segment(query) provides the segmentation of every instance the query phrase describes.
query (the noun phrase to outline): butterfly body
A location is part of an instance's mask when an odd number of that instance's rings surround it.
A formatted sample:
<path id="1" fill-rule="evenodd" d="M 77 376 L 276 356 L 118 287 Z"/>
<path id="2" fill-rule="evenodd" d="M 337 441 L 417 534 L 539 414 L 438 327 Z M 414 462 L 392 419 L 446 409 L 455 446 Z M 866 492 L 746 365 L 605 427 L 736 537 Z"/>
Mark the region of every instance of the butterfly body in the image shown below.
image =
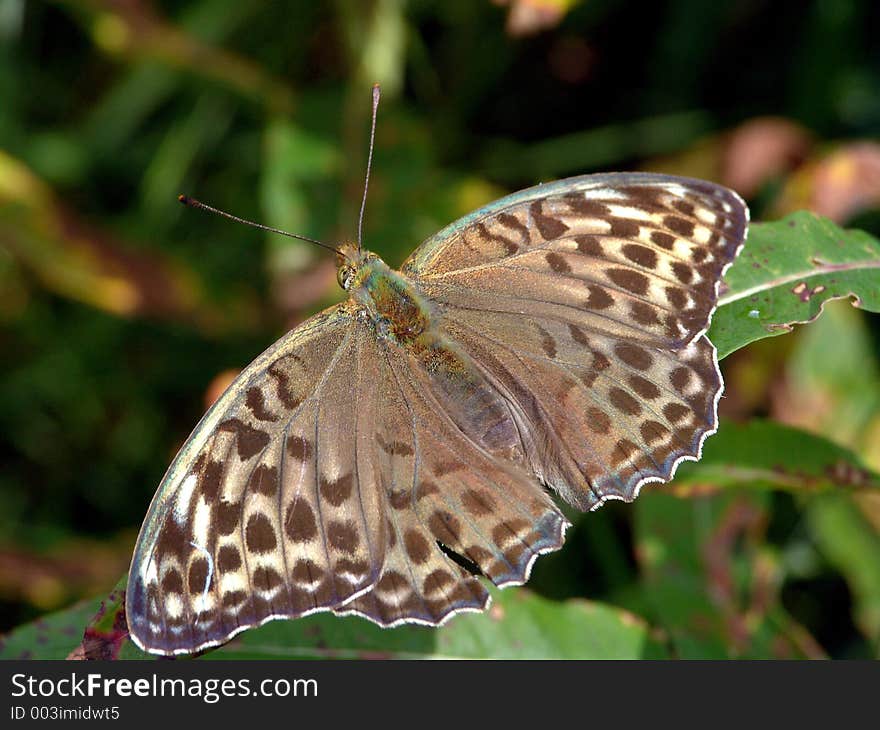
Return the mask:
<path id="1" fill-rule="evenodd" d="M 401 273 L 393 270 L 375 254 L 344 248 L 340 269 L 351 266 L 353 271 L 338 278 L 348 285 L 350 304 L 361 319 L 371 324 L 377 337 L 389 348 L 400 349 L 391 356 L 413 358 L 429 377 L 446 410 L 455 422 L 486 448 L 504 458 L 513 459 L 516 447 L 514 426 L 501 399 L 489 388 L 475 363 L 442 329 L 442 312 L 425 297 L 414 283 Z"/>
<path id="2" fill-rule="evenodd" d="M 361 316 L 371 321 L 376 329 L 377 335 L 384 337 L 391 337 L 400 344 L 410 345 L 432 328 L 432 306 L 417 290 L 414 284 L 371 252 L 354 253 L 356 264 L 351 264 L 349 259 L 344 259 L 340 266 L 341 273 L 349 266 L 353 269 L 350 275 L 342 273 L 339 278 L 346 286 L 352 302 L 361 307 Z"/>
<path id="3" fill-rule="evenodd" d="M 633 500 L 644 483 L 670 479 L 681 460 L 698 458 L 704 438 L 715 431 L 721 380 L 714 348 L 704 334 L 716 302 L 720 278 L 744 242 L 748 213 L 736 193 L 707 182 L 650 174 L 608 174 L 573 178 L 521 191 L 474 212 L 421 244 L 398 272 L 354 244 L 341 246 L 338 278 L 349 299 L 298 326 L 247 367 L 201 421 L 166 473 L 138 539 L 126 594 L 130 634 L 140 646 L 160 654 L 188 653 L 221 643 L 240 631 L 276 618 L 292 618 L 319 611 L 361 615 L 386 627 L 408 622 L 438 625 L 457 612 L 483 609 L 489 600 L 481 576 L 500 586 L 525 582 L 536 557 L 561 547 L 567 523 L 545 486 L 579 509 L 593 509 L 609 499 Z"/>

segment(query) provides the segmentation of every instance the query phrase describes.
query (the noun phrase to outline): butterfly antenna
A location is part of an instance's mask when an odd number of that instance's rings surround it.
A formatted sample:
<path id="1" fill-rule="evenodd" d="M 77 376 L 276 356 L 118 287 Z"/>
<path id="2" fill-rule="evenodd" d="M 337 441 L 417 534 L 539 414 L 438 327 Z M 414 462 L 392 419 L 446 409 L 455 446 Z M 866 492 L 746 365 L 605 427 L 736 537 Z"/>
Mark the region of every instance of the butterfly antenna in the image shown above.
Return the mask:
<path id="1" fill-rule="evenodd" d="M 333 251 L 343 257 L 344 254 L 336 248 L 323 242 L 304 236 L 287 232 L 279 229 L 254 222 L 231 214 L 206 204 L 198 200 L 185 195 L 178 195 L 178 201 L 188 207 L 204 210 L 242 224 L 302 241 L 309 242 L 329 250 Z"/>
<path id="2" fill-rule="evenodd" d="M 376 126 L 377 112 L 380 96 L 380 85 L 377 83 L 372 86 L 372 117 L 370 138 L 367 164 L 364 188 L 362 202 L 359 215 L 357 240 L 358 248 L 359 253 L 362 247 L 362 242 L 363 222 L 369 182 L 372 160 Z"/>

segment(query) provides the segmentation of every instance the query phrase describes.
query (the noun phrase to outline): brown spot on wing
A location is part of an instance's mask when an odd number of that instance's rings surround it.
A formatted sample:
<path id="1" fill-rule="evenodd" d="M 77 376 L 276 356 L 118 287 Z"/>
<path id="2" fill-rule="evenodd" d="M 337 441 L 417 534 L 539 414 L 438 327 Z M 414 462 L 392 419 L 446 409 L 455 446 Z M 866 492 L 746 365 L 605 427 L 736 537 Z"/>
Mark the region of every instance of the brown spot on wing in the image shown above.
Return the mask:
<path id="1" fill-rule="evenodd" d="M 615 353 L 623 362 L 632 367 L 639 370 L 646 370 L 650 368 L 653 362 L 652 356 L 644 349 L 640 346 L 626 343 L 618 343 L 615 347 Z"/>
<path id="2" fill-rule="evenodd" d="M 642 301 L 633 301 L 630 306 L 630 313 L 634 320 L 640 324 L 648 326 L 659 324 L 656 308 Z"/>
<path id="3" fill-rule="evenodd" d="M 684 284 L 690 284 L 693 279 L 693 270 L 687 265 L 681 262 L 673 262 L 671 267 L 676 277 Z"/>
<path id="4" fill-rule="evenodd" d="M 634 185 L 621 188 L 621 192 L 625 193 L 630 199 L 623 204 L 653 212 L 661 212 L 667 210 L 661 199 L 662 190 L 655 187 Z"/>
<path id="5" fill-rule="evenodd" d="M 680 392 L 684 391 L 690 380 L 692 373 L 687 367 L 682 366 L 675 369 L 670 376 L 670 381 L 674 388 Z"/>
<path id="6" fill-rule="evenodd" d="M 693 216 L 695 211 L 694 205 L 687 201 L 678 199 L 672 202 L 671 206 L 686 216 Z"/>
<path id="7" fill-rule="evenodd" d="M 237 570 L 242 564 L 241 557 L 238 549 L 233 545 L 226 544 L 220 547 L 218 552 L 217 563 L 218 568 L 221 573 L 233 571 Z"/>
<path id="8" fill-rule="evenodd" d="M 407 554 L 414 563 L 418 564 L 422 564 L 426 562 L 430 556 L 431 552 L 431 547 L 420 531 L 413 529 L 408 529 L 404 536 L 404 543 Z"/>
<path id="9" fill-rule="evenodd" d="M 262 590 L 269 591 L 274 589 L 281 585 L 284 581 L 280 574 L 272 568 L 268 566 L 259 566 L 254 569 L 253 574 L 252 581 L 255 587 Z"/>
<path id="10" fill-rule="evenodd" d="M 640 376 L 636 375 L 632 375 L 629 379 L 629 383 L 633 390 L 640 396 L 646 399 L 651 400 L 658 398 L 661 394 L 660 390 L 655 384 Z"/>
<path id="11" fill-rule="evenodd" d="M 641 408 L 638 402 L 628 392 L 616 387 L 612 387 L 609 392 L 610 402 L 620 411 L 628 415 L 637 415 L 641 412 Z"/>
<path id="12" fill-rule="evenodd" d="M 555 251 L 545 254 L 545 259 L 550 266 L 555 272 L 562 273 L 570 273 L 572 269 L 563 255 Z"/>
<path id="13" fill-rule="evenodd" d="M 287 515 L 285 522 L 285 530 L 288 537 L 294 542 L 300 543 L 309 541 L 315 538 L 317 534 L 317 526 L 314 513 L 309 504 L 304 499 L 298 499 L 288 508 Z"/>
<path id="14" fill-rule="evenodd" d="M 663 220 L 664 226 L 678 235 L 688 238 L 692 238 L 694 234 L 694 223 L 678 216 L 666 216 Z"/>
<path id="15" fill-rule="evenodd" d="M 569 323 L 568 328 L 569 328 L 569 332 L 573 340 L 582 346 L 589 346 L 589 341 L 585 333 L 580 328 L 573 324 Z"/>
<path id="16" fill-rule="evenodd" d="M 592 368 L 599 372 L 606 370 L 611 366 L 610 360 L 603 354 L 597 351 L 593 351 L 592 354 L 593 357 Z"/>
<path id="17" fill-rule="evenodd" d="M 287 451 L 290 456 L 298 461 L 303 462 L 310 458 L 312 453 L 312 447 L 310 442 L 305 438 L 298 436 L 289 436 L 287 440 Z"/>
<path id="18" fill-rule="evenodd" d="M 536 327 L 541 335 L 542 340 L 541 344 L 543 350 L 548 357 L 552 359 L 556 357 L 557 353 L 557 347 L 554 338 L 544 329 L 539 325 L 535 324 Z"/>
<path id="19" fill-rule="evenodd" d="M 478 235 L 487 240 L 501 243 L 504 247 L 508 256 L 518 252 L 519 246 L 512 240 L 500 234 L 491 232 L 484 223 L 479 223 L 474 226 Z"/>
<path id="20" fill-rule="evenodd" d="M 433 472 L 435 476 L 442 477 L 450 473 L 460 471 L 466 469 L 463 463 L 453 459 L 447 459 L 446 461 L 440 462 L 433 466 Z"/>
<path id="21" fill-rule="evenodd" d="M 568 226 L 560 220 L 551 216 L 546 215 L 543 211 L 543 200 L 537 200 L 532 203 L 529 208 L 531 214 L 532 220 L 541 236 L 546 240 L 552 240 L 561 237 L 568 230 Z"/>
<path id="22" fill-rule="evenodd" d="M 650 240 L 657 245 L 667 250 L 673 250 L 675 242 L 675 237 L 665 232 L 659 231 L 651 231 Z"/>
<path id="23" fill-rule="evenodd" d="M 165 593 L 176 593 L 178 594 L 183 592 L 183 581 L 180 572 L 174 568 L 168 568 L 163 577 L 161 583 L 162 591 Z"/>
<path id="24" fill-rule="evenodd" d="M 587 388 L 591 388 L 599 376 L 598 372 L 594 370 L 589 371 L 581 372 L 579 376 L 580 380 Z"/>
<path id="25" fill-rule="evenodd" d="M 669 435 L 669 429 L 665 426 L 653 420 L 649 420 L 641 424 L 640 428 L 640 432 L 643 438 L 648 445 L 660 441 L 665 441 Z"/>
<path id="26" fill-rule="evenodd" d="M 495 506 L 494 500 L 490 494 L 483 490 L 470 489 L 463 492 L 461 496 L 461 502 L 465 509 L 474 516 L 479 517 L 489 514 L 494 510 Z"/>
<path id="27" fill-rule="evenodd" d="M 263 464 L 259 464 L 254 470 L 249 481 L 249 489 L 255 492 L 270 497 L 274 496 L 277 492 L 278 486 L 278 473 L 276 468 Z"/>
<path id="28" fill-rule="evenodd" d="M 648 289 L 649 281 L 645 275 L 630 269 L 612 268 L 605 271 L 610 280 L 622 288 L 630 292 L 641 295 L 645 295 Z"/>
<path id="29" fill-rule="evenodd" d="M 441 493 L 439 487 L 433 482 L 429 480 L 422 480 L 418 485 L 416 489 L 417 498 L 420 500 L 426 497 Z"/>
<path id="30" fill-rule="evenodd" d="M 592 235 L 579 235 L 574 237 L 578 250 L 582 254 L 597 257 L 604 257 L 604 252 L 602 246 L 598 238 Z"/>
<path id="31" fill-rule="evenodd" d="M 334 563 L 334 571 L 338 573 L 345 572 L 355 576 L 365 577 L 370 571 L 370 564 L 364 560 L 354 560 L 347 558 L 341 558 Z M 351 587 L 342 584 L 342 590 L 347 593 Z"/>
<path id="32" fill-rule="evenodd" d="M 694 262 L 699 264 L 708 258 L 709 252 L 705 249 L 698 246 L 691 247 L 691 258 Z"/>
<path id="33" fill-rule="evenodd" d="M 606 309 L 614 304 L 614 299 L 605 289 L 600 286 L 591 284 L 587 286 L 589 293 L 589 297 L 584 303 L 584 307 L 588 309 L 597 310 Z"/>
<path id="34" fill-rule="evenodd" d="M 522 519 L 518 518 L 508 520 L 504 521 L 495 526 L 492 531 L 492 538 L 496 545 L 503 547 L 511 542 L 520 540 L 520 536 L 528 529 L 529 523 Z"/>
<path id="35" fill-rule="evenodd" d="M 673 424 L 675 424 L 685 419 L 691 413 L 691 409 L 679 403 L 672 402 L 665 405 L 662 410 L 665 417 Z"/>
<path id="36" fill-rule="evenodd" d="M 231 418 L 219 424 L 218 431 L 233 433 L 236 437 L 238 456 L 243 461 L 247 461 L 265 448 L 269 441 L 269 435 L 250 426 L 237 418 Z"/>
<path id="37" fill-rule="evenodd" d="M 220 462 L 212 461 L 205 464 L 200 472 L 199 481 L 199 488 L 203 495 L 206 501 L 210 503 L 214 501 L 219 493 L 223 478 L 223 464 Z"/>
<path id="38" fill-rule="evenodd" d="M 622 249 L 622 253 L 626 258 L 635 263 L 646 268 L 655 269 L 658 261 L 656 252 L 648 247 L 636 244 L 625 244 Z"/>
<path id="39" fill-rule="evenodd" d="M 201 594 L 204 590 L 208 574 L 208 564 L 206 559 L 202 557 L 198 557 L 191 562 L 188 574 L 188 586 L 191 593 Z"/>
<path id="40" fill-rule="evenodd" d="M 281 403 L 289 410 L 292 410 L 300 404 L 301 400 L 290 388 L 290 380 L 288 374 L 282 367 L 279 360 L 268 368 L 267 374 L 276 381 L 276 395 Z M 294 355 L 287 356 L 297 362 L 299 362 L 298 356 Z"/>
<path id="41" fill-rule="evenodd" d="M 301 559 L 296 562 L 291 573 L 293 580 L 298 583 L 310 584 L 320 582 L 324 576 L 324 570 L 312 560 L 306 559 Z"/>
<path id="42" fill-rule="evenodd" d="M 358 547 L 360 541 L 356 527 L 353 521 L 334 521 L 329 522 L 327 529 L 327 535 L 329 544 L 335 549 L 350 555 L 354 555 Z"/>
<path id="43" fill-rule="evenodd" d="M 457 518 L 447 511 L 435 511 L 429 519 L 428 524 L 430 530 L 436 539 L 447 545 L 452 545 L 457 544 L 460 538 L 461 526 Z"/>
<path id="44" fill-rule="evenodd" d="M 687 304 L 687 295 L 685 291 L 677 287 L 667 286 L 665 289 L 666 297 L 670 304 L 678 309 L 684 309 Z"/>
<path id="45" fill-rule="evenodd" d="M 278 420 L 278 416 L 267 409 L 263 393 L 261 389 L 257 387 L 250 387 L 246 393 L 246 405 L 250 410 L 256 419 L 262 421 L 274 422 Z"/>
<path id="46" fill-rule="evenodd" d="M 444 569 L 436 569 L 426 576 L 423 583 L 423 590 L 428 597 L 432 596 L 445 594 L 448 588 L 456 582 L 452 574 Z"/>
<path id="47" fill-rule="evenodd" d="M 496 216 L 496 220 L 504 226 L 513 230 L 520 234 L 524 242 L 528 242 L 530 238 L 530 234 L 528 229 L 515 215 L 505 212 L 501 212 Z"/>
<path id="48" fill-rule="evenodd" d="M 632 441 L 625 439 L 620 439 L 615 446 L 615 448 L 612 453 L 612 466 L 618 466 L 622 463 L 629 461 L 630 457 L 639 451 L 638 447 Z"/>
<path id="49" fill-rule="evenodd" d="M 160 532 L 156 549 L 159 555 L 167 554 L 172 555 L 181 556 L 184 549 L 189 550 L 189 536 L 184 531 L 182 527 L 173 519 L 173 515 L 169 512 L 165 520 L 163 528 Z"/>
<path id="50" fill-rule="evenodd" d="M 260 513 L 255 513 L 249 518 L 245 532 L 246 543 L 249 550 L 256 553 L 264 553 L 273 551 L 276 547 L 277 543 L 274 531 L 270 522 L 264 514 Z"/>
<path id="51" fill-rule="evenodd" d="M 397 510 L 402 510 L 407 509 L 412 506 L 412 496 L 411 491 L 404 489 L 388 492 L 389 500 L 393 508 Z"/>
<path id="52" fill-rule="evenodd" d="M 351 495 L 353 487 L 353 477 L 351 473 L 340 476 L 334 480 L 322 477 L 320 483 L 320 489 L 322 497 L 335 507 L 342 505 Z"/>
<path id="53" fill-rule="evenodd" d="M 241 516 L 241 503 L 232 503 L 222 500 L 216 504 L 216 512 L 215 525 L 220 535 L 230 535 L 239 527 Z"/>
<path id="54" fill-rule="evenodd" d="M 244 603 L 248 596 L 246 592 L 242 590 L 226 591 L 222 597 L 222 601 L 224 609 L 238 613 L 241 613 L 240 605 Z"/>

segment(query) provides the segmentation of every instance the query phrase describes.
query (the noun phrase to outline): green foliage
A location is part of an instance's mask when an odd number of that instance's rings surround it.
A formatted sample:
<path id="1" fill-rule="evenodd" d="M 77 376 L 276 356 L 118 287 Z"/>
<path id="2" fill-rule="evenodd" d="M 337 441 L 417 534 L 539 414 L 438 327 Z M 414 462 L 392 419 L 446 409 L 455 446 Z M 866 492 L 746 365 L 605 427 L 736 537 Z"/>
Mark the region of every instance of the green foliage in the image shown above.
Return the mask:
<path id="1" fill-rule="evenodd" d="M 713 321 L 710 336 L 722 358 L 749 342 L 790 331 L 795 324 L 810 322 L 818 317 L 827 301 L 839 298 L 851 298 L 855 304 L 871 312 L 880 312 L 880 242 L 861 231 L 845 231 L 830 221 L 802 211 L 780 221 L 751 225 L 748 237 L 748 244 L 725 277 L 726 289 L 721 297 L 719 311 Z"/>
<path id="2" fill-rule="evenodd" d="M 84 629 L 92 619 L 101 601 L 96 599 L 89 601 L 85 601 L 64 610 L 49 614 L 36 621 L 26 624 L 3 636 L 0 642 L 0 659 L 65 659 L 82 644 Z"/>
<path id="3" fill-rule="evenodd" d="M 700 462 L 684 462 L 676 476 L 675 485 L 683 487 L 710 485 L 717 487 L 738 487 L 787 489 L 807 493 L 819 491 L 873 490 L 880 489 L 880 475 L 866 467 L 855 454 L 828 439 L 776 423 L 756 419 L 745 424 L 723 423 L 717 435 L 706 441 Z"/>
<path id="4" fill-rule="evenodd" d="M 484 657 L 877 657 L 880 650 L 880 330 L 878 324 L 880 197 L 876 187 L 880 114 L 872 0 L 816 4 L 802 14 L 780 4 L 645 3 L 637 18 L 624 0 L 552 3 L 556 13 L 523 14 L 535 0 L 506 4 L 481 1 L 251 4 L 204 0 L 189 4 L 12 2 L 0 12 L 0 529 L 0 628 L 5 633 L 0 655 L 63 658 L 73 651 L 142 656 L 120 633 L 121 595 L 111 590 L 128 561 L 135 532 L 164 469 L 205 408 L 210 381 L 246 364 L 287 328 L 339 297 L 330 260 L 317 249 L 183 209 L 174 199 L 182 191 L 251 219 L 330 241 L 354 236 L 360 201 L 372 81 L 384 84 L 364 240 L 393 265 L 445 224 L 502 194 L 544 180 L 606 169 L 645 169 L 712 179 L 738 187 L 757 217 L 742 255 L 731 269 L 709 334 L 725 359 L 721 425 L 698 463 L 684 463 L 670 486 L 649 486 L 634 505 L 615 504 L 573 519 L 564 550 L 538 560 L 528 587 L 496 592 L 489 614 L 458 616 L 437 631 L 411 627 L 383 631 L 359 619 L 319 615 L 249 631 L 207 657 Z"/>

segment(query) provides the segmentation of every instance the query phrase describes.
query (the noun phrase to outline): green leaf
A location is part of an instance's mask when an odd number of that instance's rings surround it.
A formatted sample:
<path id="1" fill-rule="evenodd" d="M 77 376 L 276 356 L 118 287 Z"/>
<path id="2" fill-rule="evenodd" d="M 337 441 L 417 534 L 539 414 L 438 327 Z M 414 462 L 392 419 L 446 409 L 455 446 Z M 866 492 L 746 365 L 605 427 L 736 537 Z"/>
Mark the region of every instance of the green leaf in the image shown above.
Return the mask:
<path id="1" fill-rule="evenodd" d="M 462 615 L 437 632 L 436 653 L 441 657 L 464 658 L 538 659 L 545 658 L 568 659 L 616 659 L 661 658 L 667 655 L 665 649 L 658 639 L 653 637 L 643 619 L 615 606 L 583 600 L 551 601 L 519 588 L 509 591 L 493 590 L 493 605 L 487 613 Z"/>
<path id="2" fill-rule="evenodd" d="M 810 430 L 826 435 L 862 454 L 866 460 L 879 464 L 880 446 L 876 435 L 880 426 L 880 365 L 877 345 L 867 318 L 841 300 L 826 307 L 822 317 L 803 331 L 793 344 L 786 362 L 785 390 L 799 397 L 787 399 L 784 415 L 789 422 L 809 424 Z"/>
<path id="3" fill-rule="evenodd" d="M 793 325 L 813 321 L 821 314 L 824 303 L 830 299 L 850 298 L 855 305 L 874 312 L 880 312 L 880 242 L 864 232 L 855 230 L 845 231 L 830 221 L 808 212 L 797 212 L 779 221 L 752 224 L 745 247 L 725 277 L 726 290 L 722 295 L 709 334 L 721 358 L 753 341 L 791 331 Z"/>
<path id="4" fill-rule="evenodd" d="M 0 660 L 19 659 L 65 659 L 81 644 L 83 637 L 83 629 L 99 608 L 101 601 L 97 599 L 76 604 L 67 609 L 50 614 L 30 623 L 22 625 L 0 639 Z"/>
<path id="5" fill-rule="evenodd" d="M 811 502 L 807 511 L 807 519 L 812 533 L 824 555 L 845 578 L 854 598 L 853 612 L 856 623 L 865 635 L 875 644 L 880 638 L 880 536 L 861 512 L 853 500 L 843 495 L 826 495 Z"/>
<path id="6" fill-rule="evenodd" d="M 497 658 L 511 659 L 544 658 L 661 658 L 666 652 L 642 619 L 614 606 L 581 600 L 552 601 L 518 588 L 513 590 L 492 589 L 493 605 L 487 612 L 456 616 L 438 630 L 414 626 L 383 629 L 357 616 L 341 618 L 328 614 L 318 614 L 294 621 L 275 621 L 243 634 L 228 645 L 205 656 L 213 658 Z"/>
<path id="7" fill-rule="evenodd" d="M 801 492 L 847 488 L 853 490 L 880 489 L 880 475 L 866 467 L 854 453 L 824 438 L 799 429 L 769 421 L 755 420 L 745 424 L 724 422 L 716 435 L 707 440 L 701 461 L 682 463 L 673 483 L 674 488 L 703 486 L 726 487 L 745 485 L 752 487 L 784 489 Z"/>
<path id="8" fill-rule="evenodd" d="M 778 592 L 781 570 L 779 557 L 762 541 L 768 515 L 768 494 L 728 490 L 717 495 L 703 496 L 685 500 L 657 490 L 645 493 L 636 503 L 636 551 L 643 574 L 643 592 L 655 612 L 652 618 L 668 633 L 676 656 L 682 658 L 715 658 L 820 657 L 824 653 L 812 637 L 788 615 L 781 605 Z"/>

